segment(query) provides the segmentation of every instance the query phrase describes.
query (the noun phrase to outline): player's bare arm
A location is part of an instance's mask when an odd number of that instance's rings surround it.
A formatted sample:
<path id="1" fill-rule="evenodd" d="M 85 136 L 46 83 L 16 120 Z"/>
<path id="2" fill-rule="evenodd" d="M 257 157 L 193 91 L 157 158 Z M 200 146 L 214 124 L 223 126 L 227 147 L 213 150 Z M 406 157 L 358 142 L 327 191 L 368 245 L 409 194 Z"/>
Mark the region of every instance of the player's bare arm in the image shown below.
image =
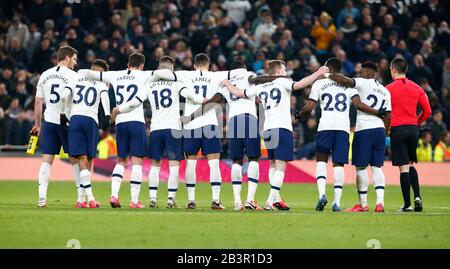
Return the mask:
<path id="1" fill-rule="evenodd" d="M 310 113 L 314 110 L 317 104 L 317 102 L 311 99 L 310 98 L 302 109 L 299 114 L 299 117 L 302 117 Z"/>
<path id="2" fill-rule="evenodd" d="M 40 133 L 41 124 L 42 112 L 43 101 L 43 97 L 37 97 L 36 95 L 35 100 L 34 108 L 35 112 L 35 123 L 30 132 L 31 135 L 36 135 L 37 137 Z"/>
<path id="3" fill-rule="evenodd" d="M 252 76 L 248 78 L 248 82 L 251 84 L 257 84 L 255 85 L 271 82 L 276 79 L 279 78 L 290 78 L 287 76 Z"/>
<path id="4" fill-rule="evenodd" d="M 346 87 L 351 87 L 351 88 L 355 87 L 356 84 L 354 79 L 353 78 L 349 78 L 343 75 L 331 73 L 326 73 L 324 76 L 329 78 L 334 81 Z"/>
<path id="5" fill-rule="evenodd" d="M 356 95 L 352 97 L 352 103 L 356 109 L 360 110 L 367 113 L 378 117 L 383 118 L 386 116 L 386 110 L 382 108 L 383 109 L 378 110 L 374 109 L 367 105 L 361 102 L 360 97 L 357 95 Z"/>
<path id="6" fill-rule="evenodd" d="M 223 95 L 219 93 L 215 93 L 211 99 L 206 99 L 205 97 L 205 100 L 199 108 L 189 115 L 180 117 L 181 121 L 186 124 L 193 120 L 197 117 L 217 106 L 214 106 L 214 104 L 217 104 L 223 100 L 224 100 Z"/>
<path id="7" fill-rule="evenodd" d="M 308 86 L 318 79 L 326 73 L 330 71 L 329 70 L 328 67 L 324 66 L 321 66 L 317 71 L 310 75 L 304 78 L 299 81 L 294 83 L 293 88 L 293 90 L 299 90 Z"/>
<path id="8" fill-rule="evenodd" d="M 224 80 L 223 82 L 222 80 L 222 85 L 224 85 L 234 96 L 243 98 L 247 98 L 244 91 L 240 89 L 235 86 L 228 80 Z"/>

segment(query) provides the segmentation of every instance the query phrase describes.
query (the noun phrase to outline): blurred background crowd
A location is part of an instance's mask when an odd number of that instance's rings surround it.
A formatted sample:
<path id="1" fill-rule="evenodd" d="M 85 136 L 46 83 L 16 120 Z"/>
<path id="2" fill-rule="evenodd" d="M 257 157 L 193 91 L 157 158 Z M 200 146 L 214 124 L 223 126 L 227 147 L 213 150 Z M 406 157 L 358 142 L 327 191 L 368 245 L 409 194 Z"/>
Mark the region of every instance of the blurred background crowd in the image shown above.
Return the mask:
<path id="1" fill-rule="evenodd" d="M 427 93 L 433 112 L 426 124 L 430 130 L 422 133 L 419 143 L 418 156 L 420 161 L 441 161 L 450 160 L 450 135 L 448 131 L 450 124 L 450 2 L 441 0 L 332 0 L 250 0 L 151 0 L 81 0 L 79 4 L 72 0 L 39 0 L 9 1 L 1 0 L 0 18 L 0 145 L 28 145 L 28 133 L 33 123 L 35 86 L 41 72 L 56 64 L 56 52 L 59 46 L 67 43 L 79 51 L 78 68 L 88 68 L 93 59 L 100 58 L 107 60 L 111 70 L 125 69 L 129 52 L 142 51 L 146 57 L 145 69 L 155 69 L 161 56 L 167 54 L 176 59 L 176 69 L 189 70 L 193 68 L 193 58 L 197 53 L 207 52 L 212 61 L 211 70 L 226 70 L 233 60 L 245 61 L 248 69 L 263 75 L 266 61 L 273 59 L 285 60 L 288 74 L 296 81 L 313 72 L 329 57 L 335 56 L 343 62 L 343 73 L 348 76 L 357 76 L 363 62 L 368 61 L 377 62 L 379 69 L 379 81 L 385 85 L 391 81 L 389 66 L 390 60 L 400 55 L 409 61 L 408 77 L 420 85 Z M 294 130 L 294 152 L 297 159 L 314 158 L 314 137 L 316 133 L 320 111 L 316 110 L 310 117 L 302 119 L 292 119 Z M 306 89 L 291 96 L 291 112 L 302 107 L 310 89 Z M 113 154 L 114 137 L 105 133 L 99 149 L 103 155 Z M 356 112 L 351 110 L 351 123 L 355 122 Z M 152 113 L 146 110 L 146 116 L 148 121 Z M 226 139 L 223 143 L 226 158 Z M 389 149 L 385 156 L 389 160 Z"/>

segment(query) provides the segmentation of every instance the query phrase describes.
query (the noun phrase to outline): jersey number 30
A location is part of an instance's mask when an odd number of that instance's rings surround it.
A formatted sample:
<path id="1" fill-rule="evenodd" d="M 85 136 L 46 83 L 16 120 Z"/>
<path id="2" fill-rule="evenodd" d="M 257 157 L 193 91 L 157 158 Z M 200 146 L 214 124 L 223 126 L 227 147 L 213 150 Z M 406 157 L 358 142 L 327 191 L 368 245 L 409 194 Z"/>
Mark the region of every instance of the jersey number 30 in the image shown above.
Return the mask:
<path id="1" fill-rule="evenodd" d="M 76 94 L 78 98 L 73 100 L 74 105 L 75 104 L 78 104 L 82 102 L 84 99 L 84 103 L 88 106 L 92 106 L 95 104 L 97 97 L 97 92 L 95 88 L 93 87 L 91 87 L 87 88 L 85 92 L 83 91 L 86 87 L 82 85 L 76 85 L 76 87 L 78 90 Z M 92 98 L 89 97 L 92 96 Z M 91 93 L 92 91 L 92 95 Z"/>

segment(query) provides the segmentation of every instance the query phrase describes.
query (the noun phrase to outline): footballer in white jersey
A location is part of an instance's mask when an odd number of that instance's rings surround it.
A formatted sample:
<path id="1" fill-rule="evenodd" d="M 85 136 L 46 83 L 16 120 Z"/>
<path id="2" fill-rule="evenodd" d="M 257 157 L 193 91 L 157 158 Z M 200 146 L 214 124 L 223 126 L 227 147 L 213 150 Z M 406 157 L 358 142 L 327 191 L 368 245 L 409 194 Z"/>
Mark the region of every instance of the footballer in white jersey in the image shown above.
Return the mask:
<path id="1" fill-rule="evenodd" d="M 84 195 L 79 194 L 79 198 L 78 202 L 82 204 L 82 207 L 88 207 L 95 208 L 101 205 L 96 201 L 92 192 L 91 181 L 92 165 L 92 161 L 96 154 L 99 137 L 98 122 L 98 112 L 100 99 L 107 119 L 105 126 L 101 129 L 106 130 L 109 126 L 109 117 L 110 111 L 108 91 L 108 87 L 105 83 L 93 80 L 91 78 L 85 77 L 79 74 L 74 74 L 64 89 L 61 102 L 63 109 L 66 105 L 70 107 L 69 142 L 69 155 L 77 159 L 79 164 L 81 181 L 80 188 L 83 188 L 84 192 L 88 199 L 88 203 L 84 201 Z M 98 71 L 107 71 L 109 67 L 104 60 L 97 59 L 92 62 L 92 69 Z M 68 100 L 71 104 L 66 104 Z"/>
<path id="2" fill-rule="evenodd" d="M 385 125 L 389 125 L 391 106 L 391 99 L 390 92 L 376 80 L 377 65 L 371 62 L 362 63 L 361 76 L 353 79 L 337 74 L 330 75 L 331 79 L 347 87 L 353 87 L 358 91 L 361 101 L 367 105 L 375 109 L 382 109 L 386 110 L 386 116 L 383 120 L 378 117 L 359 110 L 357 112 L 355 132 L 352 145 L 352 163 L 356 168 L 356 177 L 359 201 L 354 207 L 346 210 L 353 212 L 367 212 L 369 209 L 367 203 L 367 191 L 369 182 L 367 166 L 371 165 L 374 184 L 377 195 L 377 201 L 375 207 L 375 212 L 384 212 L 384 195 L 385 181 L 384 174 L 381 168 L 384 162 L 385 148 Z"/>
<path id="3" fill-rule="evenodd" d="M 195 94 L 193 89 L 186 88 L 183 83 L 175 81 L 159 80 L 148 84 L 145 89 L 146 97 L 150 103 L 152 114 L 150 129 L 149 146 L 149 156 L 152 160 L 152 166 L 149 175 L 149 185 L 150 207 L 157 208 L 157 193 L 159 182 L 159 175 L 162 157 L 166 156 L 169 161 L 168 198 L 167 207 L 172 208 L 176 207 L 175 198 L 178 187 L 179 161 L 184 158 L 182 143 L 182 124 L 180 120 L 180 96 L 199 104 L 206 100 L 202 96 Z M 159 70 L 154 71 L 157 73 L 162 70 L 173 70 L 175 62 L 170 56 L 162 56 L 159 61 Z M 134 105 L 141 105 L 138 101 Z M 122 110 L 121 113 L 127 112 Z"/>
<path id="4" fill-rule="evenodd" d="M 196 177 L 195 170 L 198 151 L 201 150 L 202 154 L 207 156 L 210 169 L 210 181 L 212 189 L 212 203 L 211 208 L 220 210 L 224 208 L 220 201 L 221 177 L 219 163 L 220 154 L 222 150 L 220 141 L 221 133 L 214 108 L 207 111 L 200 116 L 185 124 L 183 128 L 183 150 L 187 156 L 186 177 L 186 185 L 188 189 L 188 209 L 196 209 L 195 196 L 195 187 Z M 209 56 L 203 53 L 200 53 L 195 56 L 194 63 L 195 71 L 176 71 L 176 80 L 183 82 L 188 89 L 193 89 L 195 93 L 205 98 L 210 99 L 218 92 L 220 83 L 227 78 L 229 73 L 227 71 L 215 72 L 208 71 L 210 63 Z M 186 100 L 184 115 L 189 116 L 195 111 L 203 106 L 200 104 L 196 104 L 190 100 Z M 160 74 L 156 74 L 156 77 L 167 80 L 171 80 L 171 75 Z M 247 69 L 231 70 L 232 77 L 240 72 L 247 72 Z"/>
<path id="5" fill-rule="evenodd" d="M 233 160 L 233 164 L 231 168 L 231 175 L 234 198 L 234 210 L 241 210 L 244 208 L 252 210 L 259 210 L 263 209 L 254 201 L 254 198 L 259 178 L 259 168 L 258 161 L 261 152 L 260 145 L 260 139 L 258 121 L 256 111 L 255 96 L 248 98 L 236 97 L 223 85 L 215 95 L 189 116 L 183 118 L 184 122 L 188 122 L 189 120 L 202 113 L 207 113 L 207 110 L 214 108 L 209 104 L 217 104 L 224 100 L 227 102 L 228 120 L 227 136 L 228 144 L 228 157 Z M 235 76 L 231 78 L 231 71 L 228 71 L 228 79 L 235 87 L 245 90 L 250 88 L 257 78 L 253 72 L 240 72 Z M 242 188 L 243 166 L 244 153 L 248 158 L 248 166 L 247 170 L 248 180 L 248 193 L 245 205 L 242 204 L 240 192 Z M 239 61 L 236 61 L 231 64 L 231 70 L 246 68 L 245 64 Z"/>
<path id="6" fill-rule="evenodd" d="M 129 55 L 128 64 L 128 69 L 120 71 L 99 72 L 90 70 L 83 72 L 83 74 L 93 79 L 105 82 L 110 83 L 114 89 L 116 100 L 116 106 L 113 110 L 111 118 L 116 124 L 116 135 L 118 154 L 117 164 L 114 169 L 112 175 L 112 192 L 110 202 L 112 208 L 121 207 L 118 196 L 120 185 L 122 179 L 128 156 L 131 156 L 132 168 L 130 183 L 131 187 L 131 197 L 130 208 L 144 208 L 139 199 L 140 186 L 142 182 L 142 160 L 146 153 L 146 132 L 143 107 L 142 103 L 146 96 L 145 87 L 151 80 L 153 76 L 151 71 L 142 71 L 145 63 L 145 56 L 137 51 Z M 138 101 L 139 105 L 133 104 Z M 125 113 L 117 113 L 123 111 Z"/>
<path id="7" fill-rule="evenodd" d="M 224 85 L 237 97 L 247 97 L 258 96 L 262 103 L 265 115 L 264 130 L 264 141 L 268 152 L 268 156 L 271 162 L 271 167 L 269 171 L 269 177 L 271 184 L 271 190 L 264 209 L 269 210 L 289 210 L 289 206 L 281 199 L 279 192 L 283 183 L 286 166 L 286 162 L 293 159 L 293 146 L 292 127 L 290 111 L 290 96 L 292 90 L 298 90 L 307 86 L 328 71 L 328 67 L 322 67 L 313 74 L 297 82 L 295 82 L 287 78 L 278 78 L 273 81 L 254 86 L 243 91 L 232 85 L 228 80 L 224 81 Z M 268 66 L 269 74 L 275 76 L 286 76 L 285 63 L 278 60 L 274 60 L 269 62 Z"/>
<path id="8" fill-rule="evenodd" d="M 322 111 L 316 138 L 316 176 L 319 193 L 319 200 L 316 206 L 316 211 L 322 211 L 327 203 L 325 192 L 327 165 L 328 158 L 331 153 L 334 169 L 334 201 L 332 211 L 340 211 L 340 202 L 344 180 L 344 164 L 348 163 L 349 142 L 350 122 L 349 117 L 350 105 L 352 104 L 358 109 L 369 113 L 373 115 L 378 115 L 379 111 L 368 106 L 362 103 L 357 90 L 353 88 L 346 87 L 328 78 L 324 78 L 316 81 L 313 85 L 307 103 L 302 109 L 300 116 L 305 115 L 310 112 L 315 108 L 318 102 Z M 333 74 L 342 69 L 342 62 L 336 58 L 329 58 L 325 64 Z M 326 77 L 330 76 L 329 72 Z"/>
<path id="9" fill-rule="evenodd" d="M 65 152 L 69 152 L 68 145 L 68 138 L 66 122 L 61 126 L 60 120 L 66 118 L 61 116 L 61 97 L 63 89 L 69 82 L 71 77 L 76 75 L 73 69 L 77 62 L 77 56 L 78 52 L 73 48 L 69 46 L 63 46 L 59 48 L 57 56 L 58 61 L 58 65 L 49 69 L 42 73 L 36 87 L 35 110 L 35 123 L 29 134 L 37 136 L 41 134 L 42 148 L 42 163 L 38 174 L 39 186 L 39 194 L 38 207 L 46 207 L 47 203 L 46 198 L 47 194 L 48 182 L 54 157 L 54 155 L 60 152 L 62 146 Z M 70 162 L 73 166 L 76 186 L 79 190 L 80 181 L 79 176 L 79 168 L 76 159 L 70 157 Z M 44 120 L 41 124 L 43 104 L 45 104 Z M 79 208 L 81 204 L 76 203 Z"/>

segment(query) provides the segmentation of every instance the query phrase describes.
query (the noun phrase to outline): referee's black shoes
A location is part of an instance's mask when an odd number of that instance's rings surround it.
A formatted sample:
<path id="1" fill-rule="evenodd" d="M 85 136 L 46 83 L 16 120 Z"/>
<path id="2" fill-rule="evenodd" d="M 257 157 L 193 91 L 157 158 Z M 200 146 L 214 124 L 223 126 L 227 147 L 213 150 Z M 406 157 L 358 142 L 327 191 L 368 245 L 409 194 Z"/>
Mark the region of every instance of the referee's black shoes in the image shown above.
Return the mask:
<path id="1" fill-rule="evenodd" d="M 417 212 L 421 212 L 423 211 L 422 200 L 420 198 L 416 198 L 414 202 L 414 211 Z"/>

